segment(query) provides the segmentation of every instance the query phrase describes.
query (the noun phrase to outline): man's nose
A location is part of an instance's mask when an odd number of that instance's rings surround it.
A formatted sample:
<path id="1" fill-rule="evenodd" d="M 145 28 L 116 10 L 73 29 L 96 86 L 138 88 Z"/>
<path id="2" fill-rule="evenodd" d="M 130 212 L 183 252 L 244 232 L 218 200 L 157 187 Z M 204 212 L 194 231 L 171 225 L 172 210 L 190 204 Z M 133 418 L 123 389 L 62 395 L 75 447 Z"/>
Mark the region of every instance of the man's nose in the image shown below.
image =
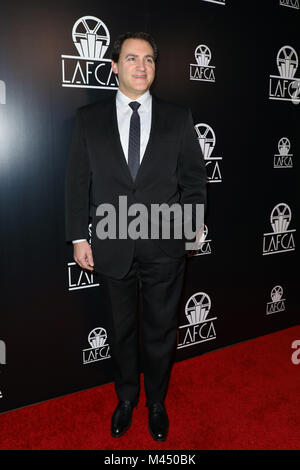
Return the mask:
<path id="1" fill-rule="evenodd" d="M 145 61 L 141 60 L 140 60 L 137 65 L 139 70 L 144 71 L 146 70 L 146 66 Z"/>

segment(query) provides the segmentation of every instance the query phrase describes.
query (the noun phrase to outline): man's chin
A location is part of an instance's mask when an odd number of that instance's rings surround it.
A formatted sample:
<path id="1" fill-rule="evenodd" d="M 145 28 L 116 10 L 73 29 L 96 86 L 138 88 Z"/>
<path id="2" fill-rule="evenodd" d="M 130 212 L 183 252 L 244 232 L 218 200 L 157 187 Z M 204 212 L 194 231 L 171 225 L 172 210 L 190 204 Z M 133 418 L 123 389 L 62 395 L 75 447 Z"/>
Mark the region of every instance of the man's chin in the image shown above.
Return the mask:
<path id="1" fill-rule="evenodd" d="M 149 82 L 145 80 L 139 79 L 141 80 L 137 79 L 136 79 L 133 84 L 133 87 L 140 90 L 141 89 L 148 89 L 150 86 Z"/>
<path id="2" fill-rule="evenodd" d="M 135 87 L 135 89 L 134 90 L 136 94 L 141 95 L 145 93 L 149 88 L 148 86 L 146 87 Z"/>

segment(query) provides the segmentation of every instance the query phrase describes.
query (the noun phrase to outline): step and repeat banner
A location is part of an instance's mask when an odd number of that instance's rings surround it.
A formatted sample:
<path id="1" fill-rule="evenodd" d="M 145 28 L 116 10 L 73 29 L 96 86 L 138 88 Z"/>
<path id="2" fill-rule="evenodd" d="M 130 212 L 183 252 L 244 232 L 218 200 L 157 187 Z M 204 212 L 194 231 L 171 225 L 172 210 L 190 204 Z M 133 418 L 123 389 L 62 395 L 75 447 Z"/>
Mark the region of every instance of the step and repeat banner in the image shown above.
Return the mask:
<path id="1" fill-rule="evenodd" d="M 67 5 L 56 0 L 19 2 L 12 0 L 1 6 L 0 29 L 0 158 L 1 256 L 0 377 L 0 412 L 6 411 L 113 381 L 107 293 L 96 275 L 82 271 L 74 262 L 72 246 L 65 242 L 64 209 L 64 181 L 76 109 L 81 106 L 104 99 L 116 92 L 119 83 L 111 70 L 110 51 L 115 37 L 126 31 L 146 31 L 153 35 L 159 47 L 157 74 L 152 91 L 157 96 L 191 108 L 196 132 L 205 158 L 208 178 L 208 208 L 205 221 L 205 230 L 198 250 L 188 256 L 186 278 L 181 300 L 176 361 L 182 360 L 295 325 L 299 322 L 299 288 L 297 254 L 297 222 L 300 143 L 299 125 L 300 113 L 300 73 L 299 66 L 300 42 L 300 12 L 298 0 L 235 1 L 200 0 L 171 5 L 153 1 L 117 0 L 113 3 L 99 0 L 74 0 Z"/>

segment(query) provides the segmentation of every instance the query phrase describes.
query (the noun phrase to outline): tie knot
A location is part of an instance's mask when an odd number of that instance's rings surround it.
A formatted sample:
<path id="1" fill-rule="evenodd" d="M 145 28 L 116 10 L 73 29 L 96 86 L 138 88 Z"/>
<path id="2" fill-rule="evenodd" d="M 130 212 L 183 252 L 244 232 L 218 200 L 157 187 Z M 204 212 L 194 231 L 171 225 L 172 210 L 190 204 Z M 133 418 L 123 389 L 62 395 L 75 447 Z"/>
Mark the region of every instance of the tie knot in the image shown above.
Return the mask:
<path id="1" fill-rule="evenodd" d="M 141 105 L 140 103 L 136 101 L 133 101 L 129 103 L 129 105 L 133 111 L 137 111 L 138 109 Z"/>

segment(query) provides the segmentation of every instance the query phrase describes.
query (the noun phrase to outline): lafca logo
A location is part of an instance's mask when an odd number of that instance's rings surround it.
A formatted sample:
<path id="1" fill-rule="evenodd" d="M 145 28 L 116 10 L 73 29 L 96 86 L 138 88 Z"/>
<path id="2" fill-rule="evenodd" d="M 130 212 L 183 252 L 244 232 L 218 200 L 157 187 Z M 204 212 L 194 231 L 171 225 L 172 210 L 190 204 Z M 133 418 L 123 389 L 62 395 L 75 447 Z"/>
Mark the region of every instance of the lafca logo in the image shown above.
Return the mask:
<path id="1" fill-rule="evenodd" d="M 266 313 L 267 315 L 279 312 L 285 311 L 285 299 L 281 298 L 283 297 L 283 289 L 280 285 L 276 285 L 271 291 L 271 299 L 272 301 L 267 303 Z"/>
<path id="2" fill-rule="evenodd" d="M 203 233 L 200 239 L 198 244 L 198 248 L 196 250 L 192 250 L 188 255 L 190 257 L 198 256 L 203 255 L 207 255 L 211 254 L 212 250 L 211 249 L 211 240 L 207 238 L 208 232 L 208 228 L 205 224 L 204 226 Z"/>
<path id="3" fill-rule="evenodd" d="M 98 287 L 99 283 L 94 279 L 94 275 L 90 272 L 83 270 L 77 263 L 73 262 L 69 262 L 67 265 L 68 273 L 68 290 L 70 291 L 87 288 L 92 287 Z M 89 242 L 91 245 L 91 230 L 92 224 L 89 224 L 88 230 L 89 232 Z"/>
<path id="4" fill-rule="evenodd" d="M 99 18 L 92 16 L 85 16 L 78 19 L 73 26 L 72 37 L 75 46 L 80 56 L 66 55 L 62 55 L 62 86 L 67 87 L 109 89 L 118 89 L 118 79 L 113 73 L 111 67 L 111 60 L 104 57 L 110 43 L 110 35 L 106 26 Z"/>
<path id="5" fill-rule="evenodd" d="M 68 290 L 70 291 L 87 288 L 92 287 L 96 287 L 100 284 L 94 279 L 94 275 L 91 273 L 86 271 L 79 267 L 77 263 L 73 262 L 68 262 Z"/>
<path id="6" fill-rule="evenodd" d="M 90 332 L 88 336 L 88 341 L 91 347 L 83 350 L 83 364 L 86 364 L 110 358 L 109 352 L 110 348 L 109 344 L 106 344 L 107 338 L 107 334 L 105 329 L 101 327 L 97 327 Z"/>
<path id="7" fill-rule="evenodd" d="M 5 105 L 6 103 L 6 86 L 4 81 L 0 80 L 0 104 L 1 104 Z"/>
<path id="8" fill-rule="evenodd" d="M 290 151 L 291 145 L 290 141 L 287 137 L 283 137 L 279 140 L 278 145 L 278 151 L 279 153 L 274 155 L 274 162 L 273 167 L 277 169 L 280 168 L 293 168 L 293 163 L 292 159 L 293 155 L 289 153 Z"/>
<path id="9" fill-rule="evenodd" d="M 222 182 L 221 172 L 219 164 L 223 157 L 212 156 L 216 143 L 216 137 L 214 132 L 212 128 L 207 124 L 203 123 L 195 124 L 195 128 L 198 138 L 199 144 L 201 148 L 204 157 L 207 173 L 208 183 L 218 183 Z"/>
<path id="10" fill-rule="evenodd" d="M 210 66 L 209 64 L 211 60 L 211 52 L 209 48 L 205 45 L 198 45 L 195 51 L 195 57 L 197 64 L 190 64 L 190 80 L 202 81 L 215 82 L 214 66 Z"/>
<path id="11" fill-rule="evenodd" d="M 211 308 L 211 301 L 209 296 L 203 292 L 198 292 L 189 298 L 185 307 L 185 314 L 188 321 L 188 324 L 179 327 L 178 335 L 179 334 L 177 349 L 184 348 L 207 341 L 214 340 L 216 337 L 215 327 L 213 322 L 217 317 L 207 318 Z"/>
<path id="12" fill-rule="evenodd" d="M 277 55 L 277 66 L 280 75 L 270 75 L 269 86 L 269 99 L 291 101 L 295 104 L 299 104 L 300 86 L 300 80 L 294 77 L 298 67 L 298 57 L 296 51 L 290 46 L 283 46 L 279 51 Z"/>
<path id="13" fill-rule="evenodd" d="M 296 229 L 288 230 L 289 225 L 291 221 L 292 215 L 290 207 L 285 203 L 279 203 L 273 208 L 270 218 L 271 225 L 274 231 L 270 233 L 265 233 L 263 237 L 263 255 L 267 255 L 274 254 L 291 251 L 295 251 L 294 231 L 295 233 Z"/>
<path id="14" fill-rule="evenodd" d="M 280 5 L 282 6 L 291 7 L 289 8 L 299 9 L 299 0 L 280 0 Z"/>

